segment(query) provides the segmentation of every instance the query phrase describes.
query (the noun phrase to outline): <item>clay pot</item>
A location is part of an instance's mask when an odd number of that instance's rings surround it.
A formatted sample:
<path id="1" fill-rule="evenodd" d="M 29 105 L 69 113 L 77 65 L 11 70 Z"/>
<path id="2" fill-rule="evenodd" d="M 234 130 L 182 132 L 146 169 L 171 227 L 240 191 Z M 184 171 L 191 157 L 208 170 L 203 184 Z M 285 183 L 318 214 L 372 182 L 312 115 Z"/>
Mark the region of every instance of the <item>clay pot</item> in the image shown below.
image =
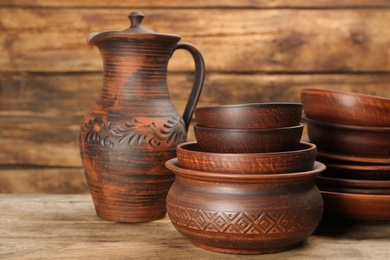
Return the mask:
<path id="1" fill-rule="evenodd" d="M 312 169 L 316 158 L 316 145 L 309 143 L 301 143 L 297 150 L 271 153 L 215 153 L 203 152 L 196 142 L 191 142 L 189 143 L 183 143 L 177 146 L 177 156 L 180 167 L 200 171 L 231 173 L 252 174 L 290 173 L 304 171 L 308 171 Z"/>
<path id="2" fill-rule="evenodd" d="M 338 124 L 377 127 L 390 127 L 390 99 L 381 97 L 368 95 L 357 93 L 331 90 L 321 89 L 303 89 L 301 93 L 301 101 L 303 105 L 304 112 L 308 118 L 315 120 Z"/>
<path id="3" fill-rule="evenodd" d="M 303 115 L 302 117 L 307 123 L 307 129 L 309 138 L 311 142 L 317 145 L 318 150 L 338 154 L 353 156 L 357 156 L 375 158 L 390 158 L 390 127 L 372 127 L 354 126 L 334 124 L 313 120 L 308 118 Z"/>
<path id="4" fill-rule="evenodd" d="M 363 221 L 390 221 L 390 195 L 383 195 L 361 194 L 348 193 L 324 191 L 320 191 L 324 201 L 324 213 L 329 216 L 349 219 Z"/>
<path id="5" fill-rule="evenodd" d="M 223 153 L 254 153 L 273 152 L 290 151 L 298 149 L 303 129 L 303 124 L 298 124 L 300 125 L 290 127 L 267 129 L 230 129 L 208 128 L 198 126 L 194 126 L 194 130 L 197 141 L 202 150 L 206 152 Z"/>
<path id="6" fill-rule="evenodd" d="M 198 126 L 210 128 L 235 129 L 261 129 L 278 128 L 299 125 L 302 113 L 302 104 L 298 103 L 278 102 L 273 103 L 256 103 L 232 105 L 211 106 L 205 107 L 197 107 L 195 110 L 195 116 Z"/>
<path id="7" fill-rule="evenodd" d="M 178 42 L 181 38 L 177 35 L 156 33 L 142 27 L 143 14 L 139 12 L 132 12 L 129 16 L 132 25 L 125 30 L 91 34 L 88 39 L 88 44 L 97 46 L 103 59 L 104 69 L 104 77 L 101 93 L 96 103 L 84 117 L 80 130 L 80 152 L 87 181 L 98 216 L 104 219 L 119 222 L 143 222 L 164 218 L 166 211 L 165 200 L 169 188 L 174 180 L 174 174 L 165 168 L 164 164 L 169 159 L 175 157 L 175 147 L 186 140 L 187 130 L 202 88 L 204 77 L 204 62 L 201 54 L 192 44 Z M 195 61 L 195 79 L 188 103 L 182 116 L 178 112 L 171 101 L 166 83 L 167 65 L 173 53 L 176 49 L 185 49 L 191 53 Z"/>
<path id="8" fill-rule="evenodd" d="M 198 171 L 186 169 L 179 167 L 177 158 L 167 161 L 166 166 L 175 173 L 176 179 L 167 196 L 167 211 L 170 219 L 175 228 L 195 245 L 208 250 L 227 253 L 250 254 L 272 253 L 287 250 L 295 247 L 302 241 L 313 233 L 320 221 L 323 211 L 323 204 L 321 196 L 314 182 L 314 176 L 326 168 L 322 163 L 316 162 L 312 171 L 289 174 L 229 174 Z"/>

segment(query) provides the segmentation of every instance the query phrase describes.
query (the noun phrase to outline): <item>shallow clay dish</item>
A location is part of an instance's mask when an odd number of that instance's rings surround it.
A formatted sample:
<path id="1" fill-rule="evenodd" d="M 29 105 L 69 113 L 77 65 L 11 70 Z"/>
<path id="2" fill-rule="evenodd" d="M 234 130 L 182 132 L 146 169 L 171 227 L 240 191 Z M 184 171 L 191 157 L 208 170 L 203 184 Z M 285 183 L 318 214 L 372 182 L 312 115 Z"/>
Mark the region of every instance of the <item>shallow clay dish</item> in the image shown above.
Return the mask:
<path id="1" fill-rule="evenodd" d="M 341 161 L 358 163 L 375 164 L 390 164 L 390 157 L 385 158 L 384 156 L 383 158 L 377 157 L 379 158 L 366 157 L 350 155 L 344 155 L 322 151 L 321 151 L 317 149 L 317 155 L 318 157 L 328 159 Z"/>
<path id="2" fill-rule="evenodd" d="M 197 125 L 204 127 L 212 128 L 235 129 L 257 129 L 278 128 L 299 125 L 302 113 L 302 103 L 275 102 L 273 103 L 255 103 L 232 105 L 211 106 L 205 107 L 199 107 L 194 110 Z"/>
<path id="3" fill-rule="evenodd" d="M 329 186 L 325 186 L 317 184 L 317 188 L 318 187 L 320 191 L 326 191 L 342 193 L 362 194 L 381 195 L 390 195 L 390 189 L 376 189 L 356 188 L 345 188 Z"/>
<path id="4" fill-rule="evenodd" d="M 229 174 L 190 170 L 180 167 L 177 159 L 172 159 L 166 162 L 166 167 L 175 173 L 176 178 L 167 196 L 167 211 L 170 219 L 175 228 L 195 245 L 208 250 L 227 253 L 246 254 L 257 254 L 278 252 L 294 248 L 302 241 L 313 233 L 320 221 L 323 211 L 323 202 L 319 191 L 314 182 L 314 176 L 325 169 L 325 165 L 316 161 L 313 170 L 291 174 Z"/>
<path id="5" fill-rule="evenodd" d="M 341 154 L 351 156 L 355 156 L 375 158 L 390 158 L 390 127 L 372 127 L 354 126 L 334 124 L 322 122 L 310 119 L 303 115 L 302 118 L 307 122 L 307 130 L 310 142 L 316 144 L 319 150 L 331 153 Z"/>
<path id="6" fill-rule="evenodd" d="M 187 143 L 183 143 L 177 146 L 177 157 L 181 167 L 201 171 L 230 173 L 253 174 L 288 173 L 304 171 L 308 171 L 312 169 L 316 158 L 316 145 L 309 143 L 301 143 L 297 150 L 271 153 L 216 153 L 202 152 L 201 149 L 196 142 L 191 142 Z"/>
<path id="7" fill-rule="evenodd" d="M 331 216 L 350 219 L 356 220 L 371 221 L 390 221 L 390 195 L 375 195 L 359 194 L 345 193 L 335 192 L 321 191 L 321 194 L 324 201 L 324 213 Z"/>
<path id="8" fill-rule="evenodd" d="M 318 160 L 324 163 L 327 167 L 326 171 L 323 174 L 323 176 L 338 178 L 352 179 L 367 180 L 390 180 L 390 165 L 364 164 L 347 164 L 344 162 L 330 162 L 326 160 L 322 160 L 321 157 L 317 157 L 317 161 Z"/>
<path id="9" fill-rule="evenodd" d="M 207 128 L 195 125 L 194 130 L 196 139 L 202 151 L 218 153 L 254 153 L 271 152 L 290 151 L 298 149 L 303 129 L 303 123 L 296 126 L 270 129 L 229 129 Z"/>
<path id="10" fill-rule="evenodd" d="M 368 95 L 357 93 L 331 90 L 321 89 L 303 89 L 301 93 L 301 101 L 303 105 L 304 112 L 308 118 L 315 120 L 338 124 L 343 124 L 360 126 L 381 127 L 390 127 L 390 99 L 381 97 Z"/>
<path id="11" fill-rule="evenodd" d="M 323 173 L 315 177 L 315 183 L 324 186 L 336 187 L 345 188 L 356 188 L 377 189 L 390 189 L 390 181 L 382 180 L 367 180 L 347 179 L 328 177 L 324 176 Z"/>

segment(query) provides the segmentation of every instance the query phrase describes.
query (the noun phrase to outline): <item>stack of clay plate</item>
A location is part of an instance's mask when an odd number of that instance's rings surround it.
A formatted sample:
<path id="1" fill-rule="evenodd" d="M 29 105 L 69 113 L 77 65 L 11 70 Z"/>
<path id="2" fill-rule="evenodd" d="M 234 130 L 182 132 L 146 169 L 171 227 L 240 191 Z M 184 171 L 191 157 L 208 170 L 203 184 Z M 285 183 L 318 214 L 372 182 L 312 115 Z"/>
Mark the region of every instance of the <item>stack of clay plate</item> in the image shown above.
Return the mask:
<path id="1" fill-rule="evenodd" d="M 340 217 L 358 220 L 377 221 L 390 221 L 390 99 L 386 98 L 356 93 L 321 89 L 303 89 L 301 95 L 304 113 L 303 118 L 306 122 L 309 141 L 317 145 L 317 160 L 325 163 L 327 167 L 326 171 L 316 177 L 316 183 L 321 191 L 324 200 L 325 214 Z"/>

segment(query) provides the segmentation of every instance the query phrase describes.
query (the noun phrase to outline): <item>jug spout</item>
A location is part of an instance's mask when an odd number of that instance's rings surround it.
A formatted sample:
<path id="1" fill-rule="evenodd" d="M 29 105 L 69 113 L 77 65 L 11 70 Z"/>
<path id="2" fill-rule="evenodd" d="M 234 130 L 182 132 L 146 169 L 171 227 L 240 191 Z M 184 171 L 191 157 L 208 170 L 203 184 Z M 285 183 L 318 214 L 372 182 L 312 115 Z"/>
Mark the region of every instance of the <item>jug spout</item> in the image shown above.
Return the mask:
<path id="1" fill-rule="evenodd" d="M 99 34 L 99 32 L 94 32 L 90 34 L 87 39 L 87 43 L 91 45 L 93 45 L 93 43 L 91 43 L 92 38 Z"/>

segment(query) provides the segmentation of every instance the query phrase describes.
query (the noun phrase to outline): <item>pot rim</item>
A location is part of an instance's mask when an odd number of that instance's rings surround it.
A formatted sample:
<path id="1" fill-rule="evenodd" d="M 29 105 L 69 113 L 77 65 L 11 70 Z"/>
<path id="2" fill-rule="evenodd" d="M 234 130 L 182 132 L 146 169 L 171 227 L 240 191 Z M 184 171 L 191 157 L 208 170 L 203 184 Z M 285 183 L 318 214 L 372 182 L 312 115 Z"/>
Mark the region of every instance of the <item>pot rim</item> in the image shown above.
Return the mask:
<path id="1" fill-rule="evenodd" d="M 244 174 L 224 173 L 220 173 L 201 171 L 183 168 L 179 166 L 178 158 L 174 158 L 169 160 L 165 163 L 166 167 L 177 175 L 182 176 L 189 178 L 196 179 L 217 181 L 230 182 L 240 182 L 261 181 L 261 180 L 265 181 L 269 180 L 274 181 L 282 181 L 292 180 L 312 178 L 314 182 L 314 177 L 326 169 L 326 165 L 316 160 L 312 170 L 308 171 L 291 173 L 265 174 Z"/>
<path id="2" fill-rule="evenodd" d="M 301 149 L 296 150 L 292 150 L 277 152 L 252 153 L 214 153 L 210 152 L 187 149 L 188 146 L 199 145 L 197 141 L 190 141 L 192 142 L 187 142 L 179 144 L 176 148 L 178 152 L 198 154 L 199 155 L 216 158 L 221 157 L 237 157 L 242 158 L 246 157 L 263 158 L 267 158 L 276 156 L 289 155 L 294 154 L 292 155 L 304 154 L 310 151 L 316 150 L 316 146 L 314 143 L 304 142 L 301 141 L 300 144 L 302 146 Z"/>

